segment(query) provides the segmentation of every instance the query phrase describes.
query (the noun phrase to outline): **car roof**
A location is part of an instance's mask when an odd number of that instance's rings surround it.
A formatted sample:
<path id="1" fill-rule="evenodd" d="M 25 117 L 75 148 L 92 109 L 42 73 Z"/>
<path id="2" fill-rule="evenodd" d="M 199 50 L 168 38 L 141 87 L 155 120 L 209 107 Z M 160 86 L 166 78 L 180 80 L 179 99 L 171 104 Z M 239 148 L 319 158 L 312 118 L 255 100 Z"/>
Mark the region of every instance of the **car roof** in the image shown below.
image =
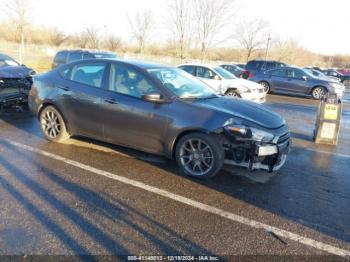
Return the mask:
<path id="1" fill-rule="evenodd" d="M 69 53 L 78 52 L 86 53 L 97 54 L 115 54 L 112 52 L 106 51 L 96 50 L 80 49 L 74 49 L 70 50 L 61 50 L 57 53 L 66 52 L 71 52 Z"/>
<path id="2" fill-rule="evenodd" d="M 8 58 L 13 59 L 11 57 L 5 54 L 1 53 L 0 54 L 0 58 L 6 58 L 4 59 Z"/>
<path id="3" fill-rule="evenodd" d="M 219 65 L 208 64 L 200 63 L 188 63 L 184 64 L 181 64 L 176 67 L 185 66 L 199 66 L 206 67 L 212 69 L 219 67 Z"/>
<path id="4" fill-rule="evenodd" d="M 102 59 L 93 59 L 81 60 L 73 62 L 72 64 L 84 63 L 93 62 L 97 62 L 95 61 L 102 62 L 100 61 L 109 62 L 119 62 L 124 64 L 136 66 L 143 69 L 160 68 L 174 68 L 174 67 L 167 65 L 152 62 L 140 60 L 127 59 L 109 58 L 104 58 Z"/>

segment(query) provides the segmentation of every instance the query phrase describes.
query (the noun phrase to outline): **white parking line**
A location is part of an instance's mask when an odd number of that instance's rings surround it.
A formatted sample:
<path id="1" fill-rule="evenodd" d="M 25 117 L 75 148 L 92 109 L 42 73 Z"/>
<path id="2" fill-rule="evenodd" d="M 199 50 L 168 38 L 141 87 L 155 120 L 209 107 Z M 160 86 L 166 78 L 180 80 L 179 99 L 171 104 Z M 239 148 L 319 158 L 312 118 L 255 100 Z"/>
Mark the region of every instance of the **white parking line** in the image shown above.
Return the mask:
<path id="1" fill-rule="evenodd" d="M 230 220 L 236 222 L 258 229 L 262 229 L 275 234 L 280 237 L 288 239 L 314 248 L 323 251 L 342 257 L 349 258 L 350 256 L 350 251 L 340 248 L 306 237 L 266 224 L 229 212 L 223 210 L 212 206 L 207 205 L 202 203 L 152 186 L 145 184 L 141 182 L 107 172 L 60 156 L 13 141 L 5 139 L 7 140 L 3 140 L 10 144 L 21 149 L 47 157 L 70 165 L 95 174 L 106 177 L 131 186 L 139 188 L 144 190 L 187 205 Z"/>

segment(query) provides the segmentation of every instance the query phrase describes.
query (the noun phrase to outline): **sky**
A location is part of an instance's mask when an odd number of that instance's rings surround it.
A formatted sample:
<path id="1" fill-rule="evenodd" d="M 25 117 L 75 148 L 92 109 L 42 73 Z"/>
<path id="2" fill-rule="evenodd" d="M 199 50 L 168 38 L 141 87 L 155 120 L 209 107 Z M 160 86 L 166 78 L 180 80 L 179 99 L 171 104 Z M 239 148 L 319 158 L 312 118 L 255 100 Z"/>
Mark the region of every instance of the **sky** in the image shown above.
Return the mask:
<path id="1" fill-rule="evenodd" d="M 254 0 L 234 0 L 238 11 L 232 19 L 232 29 L 234 23 L 238 23 L 243 19 L 265 19 L 270 25 L 274 36 L 280 36 L 284 39 L 295 39 L 303 46 L 312 51 L 324 54 L 350 54 L 350 19 L 349 15 L 350 5 L 350 0 Z M 98 28 L 105 34 L 114 34 L 127 40 L 131 38 L 127 18 L 138 11 L 149 10 L 153 11 L 156 17 L 157 25 L 155 36 L 162 40 L 166 38 L 164 31 L 164 23 L 166 15 L 165 6 L 169 0 L 79 0 L 32 0 L 32 21 L 38 25 L 54 26 L 63 30 L 68 33 L 80 32 L 85 26 L 93 26 Z M 0 0 L 1 3 L 8 0 Z"/>

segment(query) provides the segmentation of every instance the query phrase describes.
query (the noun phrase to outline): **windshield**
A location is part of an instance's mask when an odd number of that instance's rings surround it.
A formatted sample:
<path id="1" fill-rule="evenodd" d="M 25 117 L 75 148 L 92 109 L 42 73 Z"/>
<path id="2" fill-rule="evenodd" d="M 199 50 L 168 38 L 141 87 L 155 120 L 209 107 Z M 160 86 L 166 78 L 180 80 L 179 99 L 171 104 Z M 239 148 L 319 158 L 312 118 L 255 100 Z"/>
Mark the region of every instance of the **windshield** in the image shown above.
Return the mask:
<path id="1" fill-rule="evenodd" d="M 214 69 L 216 72 L 217 73 L 222 77 L 225 79 L 236 79 L 237 77 L 228 71 L 221 67 L 215 67 Z"/>
<path id="2" fill-rule="evenodd" d="M 180 69 L 172 68 L 157 68 L 155 69 L 148 69 L 147 71 L 154 77 L 161 81 L 166 88 L 173 93 L 178 97 L 184 99 L 188 98 L 193 99 L 207 98 L 215 96 L 214 90 L 212 89 L 201 81 L 191 75 Z"/>
<path id="3" fill-rule="evenodd" d="M 1 55 L 0 58 L 0 67 L 11 66 L 19 66 L 19 65 L 16 61 L 11 58 L 10 57 Z"/>

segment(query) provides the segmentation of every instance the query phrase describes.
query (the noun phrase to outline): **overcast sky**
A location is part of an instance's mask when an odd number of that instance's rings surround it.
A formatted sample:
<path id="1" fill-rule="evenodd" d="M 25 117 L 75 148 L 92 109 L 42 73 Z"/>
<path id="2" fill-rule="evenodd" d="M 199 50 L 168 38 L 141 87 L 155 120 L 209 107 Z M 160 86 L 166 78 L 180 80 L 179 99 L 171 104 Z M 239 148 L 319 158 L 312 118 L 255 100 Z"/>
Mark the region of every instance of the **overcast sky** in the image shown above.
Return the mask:
<path id="1" fill-rule="evenodd" d="M 280 35 L 284 38 L 292 38 L 298 40 L 300 44 L 313 51 L 328 54 L 350 54 L 350 0 L 256 0 L 236 0 L 236 5 L 238 9 L 238 15 L 232 18 L 232 21 L 237 23 L 242 17 L 259 18 L 267 20 L 270 24 L 274 34 Z M 168 0 L 73 0 L 31 0 L 34 2 L 33 9 L 33 21 L 37 24 L 55 26 L 69 33 L 80 31 L 87 25 L 93 25 L 100 28 L 101 32 L 113 33 L 125 39 L 129 38 L 127 15 L 134 13 L 138 10 L 152 10 L 156 15 L 158 23 L 158 32 L 157 36 L 164 39 L 165 35 L 160 34 L 163 30 L 165 13 L 164 8 Z M 1 3 L 7 0 L 0 0 Z"/>

